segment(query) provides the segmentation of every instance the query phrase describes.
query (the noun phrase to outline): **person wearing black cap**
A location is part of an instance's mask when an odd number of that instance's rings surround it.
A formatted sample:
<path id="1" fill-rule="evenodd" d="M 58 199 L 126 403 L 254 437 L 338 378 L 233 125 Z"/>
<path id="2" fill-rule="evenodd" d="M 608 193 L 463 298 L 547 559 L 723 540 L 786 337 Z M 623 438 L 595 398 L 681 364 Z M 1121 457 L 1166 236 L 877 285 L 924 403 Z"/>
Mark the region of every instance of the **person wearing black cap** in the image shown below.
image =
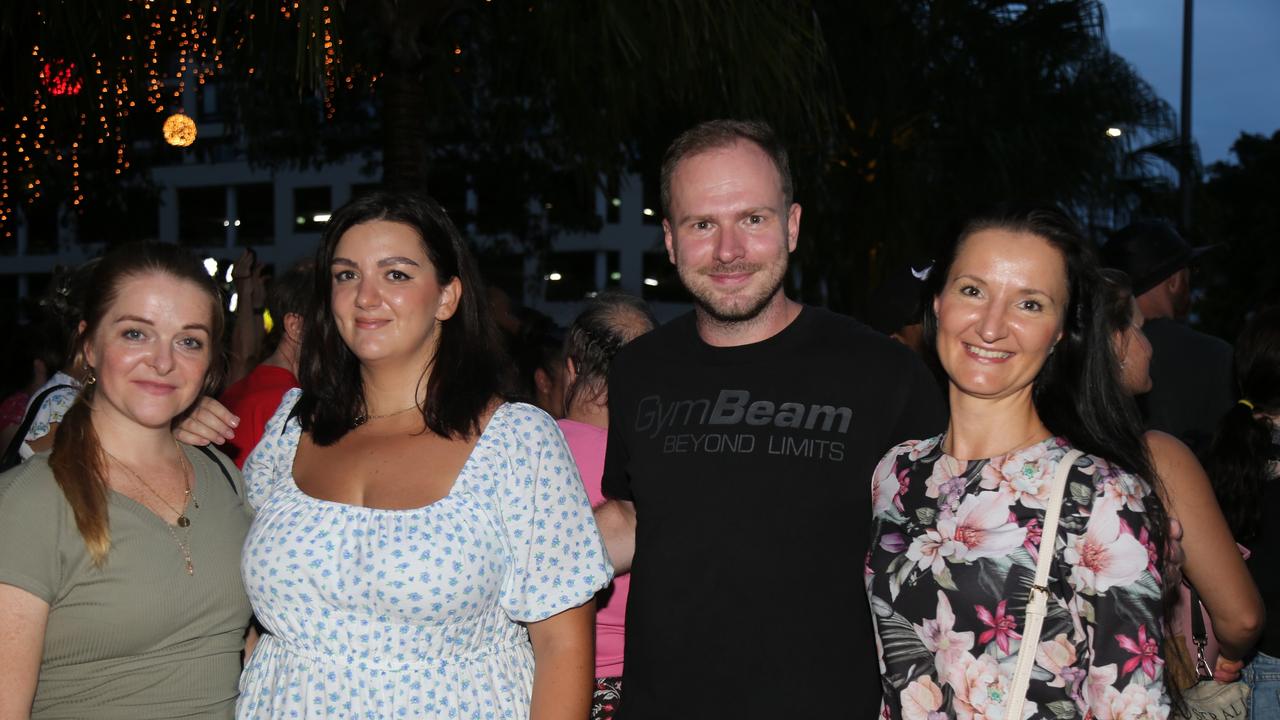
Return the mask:
<path id="1" fill-rule="evenodd" d="M 1190 264 L 1211 248 L 1192 248 L 1167 221 L 1146 220 L 1133 223 L 1118 231 L 1101 250 L 1106 265 L 1124 271 L 1131 278 L 1138 307 L 1146 321 L 1143 329 L 1154 349 L 1150 370 L 1153 389 L 1138 399 L 1149 428 L 1171 433 L 1198 452 L 1206 448 L 1218 420 L 1233 403 L 1231 384 L 1232 347 L 1223 340 L 1195 331 L 1184 323 L 1191 303 Z"/>
<path id="2" fill-rule="evenodd" d="M 926 280 L 932 267 L 932 261 L 900 265 L 888 270 L 880 284 L 870 297 L 867 321 L 873 328 L 907 346 L 921 356 L 928 355 L 923 334 L 921 298 L 923 294 Z"/>

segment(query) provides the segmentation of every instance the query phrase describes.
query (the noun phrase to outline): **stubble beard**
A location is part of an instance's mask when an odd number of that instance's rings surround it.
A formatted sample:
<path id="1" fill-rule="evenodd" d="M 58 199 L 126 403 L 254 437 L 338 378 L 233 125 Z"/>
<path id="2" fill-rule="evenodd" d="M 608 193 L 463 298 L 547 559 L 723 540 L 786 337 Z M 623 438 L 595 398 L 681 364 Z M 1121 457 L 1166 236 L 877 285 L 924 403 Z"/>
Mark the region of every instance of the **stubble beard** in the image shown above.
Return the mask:
<path id="1" fill-rule="evenodd" d="M 695 306 L 707 317 L 722 327 L 749 323 L 757 318 L 781 291 L 788 264 L 785 257 L 777 267 L 738 263 L 725 265 L 715 264 L 706 270 L 677 268 L 681 281 L 693 297 Z M 731 273 L 743 271 L 770 273 L 772 277 L 766 276 L 768 281 L 760 291 L 750 294 L 717 295 L 710 286 L 709 273 Z"/>

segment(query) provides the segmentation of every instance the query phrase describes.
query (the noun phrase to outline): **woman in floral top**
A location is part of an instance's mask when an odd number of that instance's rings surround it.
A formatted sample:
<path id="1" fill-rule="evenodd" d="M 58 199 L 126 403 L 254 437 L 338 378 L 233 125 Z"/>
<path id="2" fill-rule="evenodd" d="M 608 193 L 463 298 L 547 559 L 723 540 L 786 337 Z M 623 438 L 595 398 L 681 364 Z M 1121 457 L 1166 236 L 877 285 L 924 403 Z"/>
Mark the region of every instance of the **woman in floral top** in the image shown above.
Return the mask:
<path id="1" fill-rule="evenodd" d="M 883 717 L 931 720 L 943 718 L 1144 720 L 1169 717 L 1160 649 L 1163 623 L 1161 579 L 1166 515 L 1143 445 L 1136 410 L 1118 386 L 1116 363 L 1099 310 L 1098 270 L 1090 248 L 1068 218 L 1054 209 L 1000 209 L 970 221 L 951 252 L 930 277 L 934 300 L 924 323 L 949 379 L 951 418 L 945 435 L 901 444 L 885 455 L 873 478 L 873 535 L 866 580 L 876 628 L 884 683 Z M 1048 582 L 1049 605 L 1021 718 L 1005 718 L 1025 621 L 1025 608 L 1040 550 L 1055 553 Z M 1041 541 L 1041 529 L 1059 461 L 1073 448 L 1083 452 L 1069 472 L 1056 537 Z"/>

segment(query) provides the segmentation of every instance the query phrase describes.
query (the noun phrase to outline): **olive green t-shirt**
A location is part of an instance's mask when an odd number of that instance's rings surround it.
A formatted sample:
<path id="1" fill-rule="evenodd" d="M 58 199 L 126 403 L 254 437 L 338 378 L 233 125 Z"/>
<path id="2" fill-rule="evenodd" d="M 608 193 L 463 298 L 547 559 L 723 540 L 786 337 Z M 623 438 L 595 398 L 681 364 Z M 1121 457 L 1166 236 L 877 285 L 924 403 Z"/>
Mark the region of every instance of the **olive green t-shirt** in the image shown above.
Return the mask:
<path id="1" fill-rule="evenodd" d="M 94 567 L 67 502 L 42 453 L 0 476 L 0 583 L 18 587 L 46 601 L 50 607 L 32 719 L 232 718 L 234 712 L 244 634 L 252 613 L 239 572 L 239 557 L 250 519 L 239 471 L 223 456 L 218 456 L 236 484 L 235 489 L 210 458 L 194 448 L 182 446 L 196 473 L 193 494 L 199 508 L 187 507 L 194 575 L 187 575 L 185 559 L 163 520 L 135 501 L 112 491 L 109 500 L 110 553 L 102 568 Z"/>

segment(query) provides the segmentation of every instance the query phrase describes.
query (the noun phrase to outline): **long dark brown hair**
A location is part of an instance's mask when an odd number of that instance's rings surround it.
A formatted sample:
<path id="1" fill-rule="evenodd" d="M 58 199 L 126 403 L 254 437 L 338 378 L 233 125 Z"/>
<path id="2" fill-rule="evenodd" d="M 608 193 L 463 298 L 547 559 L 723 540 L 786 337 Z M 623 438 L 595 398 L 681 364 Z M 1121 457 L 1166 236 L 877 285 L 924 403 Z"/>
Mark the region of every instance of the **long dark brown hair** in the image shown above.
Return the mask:
<path id="1" fill-rule="evenodd" d="M 1144 500 L 1148 531 L 1157 555 L 1156 567 L 1165 570 L 1168 523 L 1164 488 L 1146 449 L 1143 424 L 1133 399 L 1124 390 L 1112 340 L 1114 327 L 1095 249 L 1069 215 L 1054 206 L 997 205 L 970 218 L 955 241 L 929 275 L 929 292 L 936 299 L 946 284 L 950 269 L 967 239 L 985 230 L 1001 230 L 1040 237 L 1062 255 L 1067 272 L 1068 300 L 1064 314 L 1063 335 L 1033 381 L 1033 401 L 1038 415 L 1049 431 L 1068 440 L 1071 445 L 1149 482 L 1154 493 Z M 936 347 L 938 319 L 931 303 L 926 303 L 924 326 L 928 347 Z M 1166 613 L 1171 597 L 1166 596 Z"/>
<path id="2" fill-rule="evenodd" d="M 1247 323 L 1235 345 L 1235 380 L 1240 399 L 1221 419 L 1204 463 L 1235 540 L 1246 545 L 1257 538 L 1266 522 L 1264 492 L 1267 483 L 1277 481 L 1272 475 L 1272 436 L 1275 424 L 1268 416 L 1280 415 L 1280 306 L 1258 311 Z"/>
<path id="3" fill-rule="evenodd" d="M 441 286 L 459 278 L 462 293 L 455 314 L 443 322 L 435 355 L 422 371 L 427 380 L 423 416 L 427 429 L 444 437 L 467 437 L 480 433 L 483 415 L 495 398 L 503 396 L 501 379 L 504 351 L 483 297 L 483 289 L 471 252 L 443 209 L 428 196 L 407 192 L 375 192 L 351 201 L 335 212 L 323 232 L 316 258 L 314 294 L 304 324 L 299 379 L 303 394 L 292 413 L 319 446 L 331 445 L 352 429 L 353 419 L 367 413 L 359 362 L 339 333 L 332 311 L 332 263 L 336 247 L 344 233 L 358 225 L 379 220 L 404 224 L 417 232 Z"/>
<path id="4" fill-rule="evenodd" d="M 151 274 L 160 274 L 193 283 L 209 296 L 211 309 L 210 364 L 204 383 L 204 392 L 210 392 L 220 385 L 224 369 L 221 341 L 225 321 L 220 291 L 198 260 L 174 244 L 138 243 L 119 246 L 108 253 L 95 267 L 85 290 L 82 311 L 84 325 L 75 338 L 72 350 L 83 358 L 89 340 L 93 337 L 110 308 L 118 298 L 121 287 L 127 280 Z M 107 507 L 109 492 L 105 460 L 99 440 L 91 419 L 91 409 L 96 393 L 96 384 L 87 382 L 57 428 L 48 462 L 56 481 L 72 509 L 78 529 L 95 565 L 105 563 L 111 544 Z"/>

